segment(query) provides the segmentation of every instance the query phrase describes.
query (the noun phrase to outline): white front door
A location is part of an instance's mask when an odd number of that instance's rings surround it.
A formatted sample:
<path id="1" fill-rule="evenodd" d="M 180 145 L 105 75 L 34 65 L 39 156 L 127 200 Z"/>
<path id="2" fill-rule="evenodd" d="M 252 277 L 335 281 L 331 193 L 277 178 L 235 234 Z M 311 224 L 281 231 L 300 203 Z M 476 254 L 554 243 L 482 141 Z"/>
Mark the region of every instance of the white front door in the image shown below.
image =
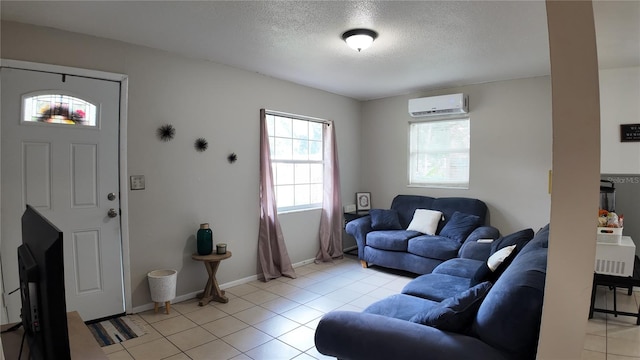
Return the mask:
<path id="1" fill-rule="evenodd" d="M 120 83 L 83 77 L 9 68 L 1 68 L 1 254 L 4 290 L 8 292 L 19 287 L 17 249 L 21 242 L 21 215 L 29 203 L 64 232 L 64 242 L 66 303 L 68 311 L 78 311 L 85 321 L 125 312 L 124 301 L 120 212 L 118 143 Z M 19 321 L 20 305 L 19 292 L 5 297 L 9 322 Z"/>

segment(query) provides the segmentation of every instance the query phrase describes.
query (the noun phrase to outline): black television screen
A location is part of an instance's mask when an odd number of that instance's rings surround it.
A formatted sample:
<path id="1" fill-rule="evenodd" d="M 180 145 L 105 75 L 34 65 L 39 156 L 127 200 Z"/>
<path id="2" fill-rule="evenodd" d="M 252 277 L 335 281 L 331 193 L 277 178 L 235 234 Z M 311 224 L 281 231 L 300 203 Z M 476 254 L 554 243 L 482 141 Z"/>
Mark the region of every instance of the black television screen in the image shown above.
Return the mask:
<path id="1" fill-rule="evenodd" d="M 70 354 L 67 319 L 65 291 L 63 243 L 63 233 L 31 206 L 29 204 L 22 217 L 22 244 L 18 249 L 18 259 L 22 307 L 21 313 L 23 325 L 31 359 L 52 359 L 61 360 L 70 359 Z"/>

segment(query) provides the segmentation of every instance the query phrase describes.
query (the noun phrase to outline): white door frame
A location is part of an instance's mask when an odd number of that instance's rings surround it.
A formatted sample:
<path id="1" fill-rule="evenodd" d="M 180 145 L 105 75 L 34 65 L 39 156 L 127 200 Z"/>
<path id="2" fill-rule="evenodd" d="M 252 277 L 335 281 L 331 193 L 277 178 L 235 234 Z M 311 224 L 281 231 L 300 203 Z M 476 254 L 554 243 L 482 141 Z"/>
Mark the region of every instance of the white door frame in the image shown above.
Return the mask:
<path id="1" fill-rule="evenodd" d="M 129 236 L 128 215 L 127 147 L 127 119 L 128 97 L 128 75 L 94 70 L 47 64 L 15 60 L 5 59 L 0 58 L 0 66 L 4 67 L 65 74 L 120 82 L 121 86 L 120 98 L 119 151 L 119 178 L 121 215 L 120 219 L 121 225 L 122 258 L 124 289 L 125 310 L 128 314 L 132 312 L 132 298 L 130 268 Z"/>

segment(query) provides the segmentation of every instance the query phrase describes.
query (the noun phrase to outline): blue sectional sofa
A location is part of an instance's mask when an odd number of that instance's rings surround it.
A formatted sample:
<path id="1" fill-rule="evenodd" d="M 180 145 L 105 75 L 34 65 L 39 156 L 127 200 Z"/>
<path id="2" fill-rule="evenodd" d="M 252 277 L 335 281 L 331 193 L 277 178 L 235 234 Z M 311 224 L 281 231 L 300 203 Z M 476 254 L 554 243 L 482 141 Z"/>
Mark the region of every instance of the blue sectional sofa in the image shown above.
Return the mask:
<path id="1" fill-rule="evenodd" d="M 520 360 L 535 359 L 540 327 L 546 272 L 549 229 L 548 225 L 536 233 L 532 240 L 533 231 L 529 229 L 501 238 L 489 245 L 491 253 L 496 254 L 508 246 L 502 241 L 510 241 L 516 252 L 510 263 L 505 259 L 505 268 L 498 278 L 472 285 L 476 277 L 486 262 L 472 259 L 454 259 L 443 263 L 430 274 L 420 276 L 410 282 L 400 294 L 390 296 L 371 305 L 362 312 L 336 311 L 325 314 L 317 326 L 315 337 L 316 348 L 320 353 L 342 359 L 416 359 L 445 360 L 456 359 L 499 360 Z M 442 296 L 451 296 L 441 301 Z"/>
<path id="2" fill-rule="evenodd" d="M 358 248 L 358 257 L 364 267 L 374 264 L 380 266 L 407 271 L 418 274 L 427 274 L 443 262 L 452 258 L 478 256 L 485 259 L 489 254 L 478 249 L 487 249 L 477 244 L 478 239 L 495 239 L 499 237 L 499 231 L 494 227 L 485 225 L 487 210 L 486 204 L 478 199 L 457 197 L 441 198 L 412 195 L 398 195 L 393 199 L 390 210 L 372 209 L 369 215 L 350 221 L 346 226 L 346 232 L 355 238 Z M 429 235 L 416 231 L 407 230 L 417 209 L 427 209 L 442 212 L 442 219 L 438 224 L 435 234 Z"/>

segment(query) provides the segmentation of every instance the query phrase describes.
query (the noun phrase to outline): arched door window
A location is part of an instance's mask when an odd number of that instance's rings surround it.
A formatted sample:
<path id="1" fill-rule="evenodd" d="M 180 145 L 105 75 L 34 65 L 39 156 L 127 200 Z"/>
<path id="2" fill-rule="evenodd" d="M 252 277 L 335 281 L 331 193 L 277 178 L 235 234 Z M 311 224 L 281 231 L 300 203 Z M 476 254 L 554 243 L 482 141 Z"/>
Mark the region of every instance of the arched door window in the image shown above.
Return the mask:
<path id="1" fill-rule="evenodd" d="M 96 120 L 97 106 L 87 101 L 70 95 L 59 93 L 39 93 L 37 94 L 30 94 L 23 96 L 23 122 L 34 122 L 55 124 L 76 125 L 96 127 Z"/>

